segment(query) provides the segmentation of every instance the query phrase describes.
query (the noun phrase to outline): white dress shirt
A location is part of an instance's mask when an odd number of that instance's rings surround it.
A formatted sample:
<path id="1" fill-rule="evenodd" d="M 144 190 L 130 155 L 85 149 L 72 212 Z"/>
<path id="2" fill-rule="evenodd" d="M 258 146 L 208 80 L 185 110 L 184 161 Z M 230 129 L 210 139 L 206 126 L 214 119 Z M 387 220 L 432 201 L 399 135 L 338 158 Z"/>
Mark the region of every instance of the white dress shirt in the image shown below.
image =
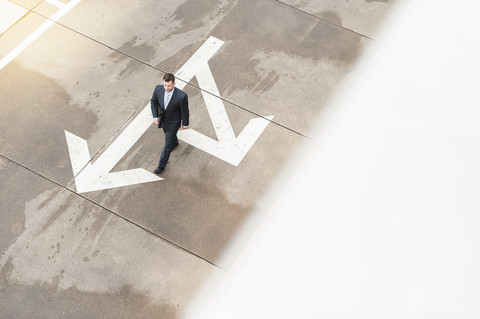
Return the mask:
<path id="1" fill-rule="evenodd" d="M 174 92 L 175 88 L 173 88 L 170 92 L 166 92 L 165 90 L 164 99 L 164 108 L 167 109 L 169 103 Z"/>

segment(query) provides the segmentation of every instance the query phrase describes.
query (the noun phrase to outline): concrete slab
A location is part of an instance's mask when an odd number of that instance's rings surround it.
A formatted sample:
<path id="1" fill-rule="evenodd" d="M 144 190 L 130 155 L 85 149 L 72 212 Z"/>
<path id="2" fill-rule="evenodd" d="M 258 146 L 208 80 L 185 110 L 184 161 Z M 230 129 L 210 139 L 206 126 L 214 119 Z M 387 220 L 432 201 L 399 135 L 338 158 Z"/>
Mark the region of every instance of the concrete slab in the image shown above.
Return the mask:
<path id="1" fill-rule="evenodd" d="M 144 1 L 112 0 L 106 1 L 82 0 L 66 17 L 59 22 L 82 34 L 144 62 L 148 63 L 166 71 L 172 71 L 179 67 L 178 62 L 182 57 L 188 57 L 198 44 L 206 37 L 209 32 L 224 16 L 236 1 L 232 0 L 203 1 L 199 0 L 163 1 L 148 0 Z M 43 8 L 35 8 L 38 13 L 45 14 Z"/>
<path id="2" fill-rule="evenodd" d="M 399 1 L 391 0 L 350 0 L 344 1 L 326 0 L 322 1 L 308 0 L 282 0 L 284 3 L 303 11 L 307 12 L 333 24 L 338 25 L 370 38 L 376 38 L 376 35 L 389 13 L 393 11 L 394 6 Z"/>
<path id="3" fill-rule="evenodd" d="M 316 126 L 318 117 L 338 86 L 348 73 L 370 40 L 357 34 L 308 14 L 291 8 L 283 3 L 273 0 L 259 1 L 240 1 L 213 30 L 212 35 L 226 42 L 223 49 L 210 61 L 210 67 L 215 75 L 222 97 L 235 104 L 264 116 L 275 115 L 274 121 L 304 135 L 308 135 L 310 130 Z"/>
<path id="4" fill-rule="evenodd" d="M 222 272 L 215 267 L 178 248 L 167 243 L 157 237 L 67 190 L 48 204 L 44 212 L 20 239 L 0 259 L 0 317 L 19 318 L 89 318 L 93 317 L 112 318 L 175 318 L 182 313 L 189 299 L 208 274 Z"/>
<path id="5" fill-rule="evenodd" d="M 40 213 L 47 203 L 60 193 L 62 188 L 55 184 L 5 158 L 0 156 L 0 221 L 0 255 L 4 253 L 13 242 L 18 238 Z"/>

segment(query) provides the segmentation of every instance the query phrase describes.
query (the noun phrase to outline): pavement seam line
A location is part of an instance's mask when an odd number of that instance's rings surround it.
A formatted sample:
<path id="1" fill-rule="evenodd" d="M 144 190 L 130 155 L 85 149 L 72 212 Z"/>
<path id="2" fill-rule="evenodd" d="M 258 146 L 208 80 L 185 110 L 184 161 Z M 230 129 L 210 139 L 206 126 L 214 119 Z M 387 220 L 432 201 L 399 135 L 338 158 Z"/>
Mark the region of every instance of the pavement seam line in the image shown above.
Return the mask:
<path id="1" fill-rule="evenodd" d="M 33 12 L 33 8 L 31 9 L 26 8 L 23 6 L 16 3 L 13 3 L 16 5 L 28 11 L 18 20 L 10 26 L 2 33 L 1 32 L 0 37 L 2 36 L 12 28 L 23 19 L 30 13 Z"/>
<path id="2" fill-rule="evenodd" d="M 368 36 L 345 27 L 341 25 L 339 25 L 333 22 L 323 18 L 315 15 L 309 12 L 303 10 L 280 0 L 272 0 L 284 5 L 285 6 L 289 7 L 295 10 L 303 13 L 322 21 L 340 28 L 345 30 L 346 31 L 351 32 L 367 39 L 374 41 L 376 41 L 376 40 Z"/>
<path id="3" fill-rule="evenodd" d="M 44 179 L 49 181 L 54 184 L 62 188 L 62 190 L 51 200 L 53 201 L 60 195 L 67 191 L 79 197 L 112 214 L 137 227 L 159 239 L 166 243 L 171 245 L 193 256 L 198 258 L 219 269 L 229 274 L 228 270 L 224 269 L 218 265 L 199 255 L 152 231 L 139 224 L 128 218 L 119 214 L 87 197 L 76 192 L 67 187 L 73 181 L 71 181 L 64 186 L 57 182 L 39 173 L 34 171 L 28 167 L 11 159 L 4 155 L 0 153 L 0 157 L 1 157 L 9 161 Z M 3 257 L 8 251 L 29 228 L 39 218 L 41 213 L 39 213 L 26 228 L 9 246 L 0 256 Z M 46 207 L 41 210 L 41 212 L 45 211 Z"/>
<path id="4" fill-rule="evenodd" d="M 217 25 L 223 21 L 223 20 L 238 3 L 241 0 L 237 0 L 227 11 L 223 16 L 222 18 L 218 20 L 206 34 L 202 39 L 203 41 L 207 40 L 209 36 L 211 36 L 213 30 Z M 199 43 L 196 45 L 187 53 L 181 58 L 179 63 L 180 63 L 186 59 L 184 58 L 191 56 L 197 49 L 201 47 L 202 43 Z M 181 67 L 181 65 L 177 64 L 178 65 L 174 66 L 173 70 L 179 70 Z"/>
<path id="5" fill-rule="evenodd" d="M 36 175 L 62 188 L 60 191 L 50 202 L 54 200 L 65 191 L 65 187 L 47 177 L 42 175 L 23 165 L 11 159 L 4 155 L 0 154 L 0 158 L 1 157 L 12 163 L 19 166 Z M 7 248 L 7 249 L 0 254 L 0 257 L 3 257 L 14 245 L 27 231 L 35 222 L 47 208 L 48 204 L 45 207 L 41 209 L 38 213 L 19 235 L 15 238 Z"/>
<path id="6" fill-rule="evenodd" d="M 127 119 L 111 136 L 99 149 L 96 153 L 92 155 L 90 153 L 90 158 L 88 162 L 80 169 L 76 175 L 74 173 L 74 181 L 76 177 L 80 175 L 80 174 L 89 164 L 93 164 L 94 158 L 99 157 L 102 152 L 107 149 L 110 144 L 117 138 L 125 127 L 127 127 L 130 122 L 132 118 L 134 118 L 136 114 L 140 113 L 143 108 L 142 108 L 135 110 Z"/>

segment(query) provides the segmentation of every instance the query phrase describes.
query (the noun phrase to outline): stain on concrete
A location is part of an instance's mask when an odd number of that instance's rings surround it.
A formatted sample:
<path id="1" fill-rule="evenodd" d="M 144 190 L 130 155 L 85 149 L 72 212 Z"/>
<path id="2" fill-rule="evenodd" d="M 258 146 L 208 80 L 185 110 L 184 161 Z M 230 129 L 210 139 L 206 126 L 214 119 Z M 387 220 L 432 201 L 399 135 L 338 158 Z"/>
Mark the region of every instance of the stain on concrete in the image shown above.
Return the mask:
<path id="1" fill-rule="evenodd" d="M 0 286 L 2 289 L 7 286 L 8 286 L 9 280 L 12 273 L 14 267 L 13 264 L 12 259 L 14 258 L 11 256 L 10 255 L 0 271 L 0 278 L 1 286 Z"/>
<path id="2" fill-rule="evenodd" d="M 194 0 L 188 0 L 178 5 L 174 10 L 171 16 L 165 17 L 165 21 L 161 23 L 164 30 L 164 36 L 156 45 L 162 53 L 156 61 L 155 65 L 160 69 L 167 71 L 173 72 L 182 66 L 199 44 L 199 39 L 203 39 L 226 13 L 238 1 L 221 0 L 215 1 L 201 2 Z"/>
<path id="3" fill-rule="evenodd" d="M 17 165 L 2 158 L 0 158 L 0 162 L 4 168 L 0 172 L 0 177 L 2 184 L 2 196 L 0 196 L 0 217 L 2 221 L 0 224 L 0 252 L 7 248 L 10 243 L 24 230 L 25 215 L 20 213 L 24 204 L 24 200 L 26 200 L 32 196 L 24 191 L 27 189 L 28 181 L 22 181 L 22 179 L 26 179 L 26 176 L 22 176 L 21 170 Z"/>
<path id="4" fill-rule="evenodd" d="M 172 32 L 175 34 L 181 34 L 193 30 L 198 29 L 207 24 L 227 11 L 228 1 L 223 0 L 202 2 L 202 1 L 191 0 L 185 2 L 178 7 L 173 14 L 173 20 L 179 21 L 181 26 Z"/>
<path id="5" fill-rule="evenodd" d="M 122 46 L 118 47 L 118 51 L 123 52 L 135 52 L 135 57 L 142 61 L 148 61 L 154 56 L 155 52 L 155 47 L 148 45 L 148 42 L 144 41 L 139 36 L 134 36 L 131 40 L 123 44 Z"/>
<path id="6" fill-rule="evenodd" d="M 40 73 L 26 69 L 20 64 L 14 61 L 0 71 L 0 132 L 0 153 L 22 164 L 43 175 L 47 176 L 64 185 L 73 177 L 64 130 L 68 130 L 87 139 L 91 133 L 90 129 L 97 123 L 97 117 L 94 112 L 86 110 L 83 106 L 71 103 L 72 98 L 58 82 Z"/>
<path id="7" fill-rule="evenodd" d="M 195 48 L 195 42 L 184 47 L 179 50 L 173 55 L 166 59 L 156 65 L 156 67 L 160 69 L 165 70 L 165 72 L 175 73 L 188 59 L 192 53 Z"/>
<path id="8" fill-rule="evenodd" d="M 135 308 L 135 302 L 154 318 L 157 314 L 174 317 L 183 311 L 187 301 L 191 298 L 200 284 L 213 269 L 211 265 L 165 242 L 134 225 L 69 192 L 63 192 L 48 205 L 46 212 L 40 216 L 24 235 L 20 237 L 7 253 L 0 258 L 0 286 L 3 287 L 0 304 L 0 317 L 2 317 L 4 296 L 13 296 L 17 293 L 22 294 L 35 289 L 38 298 L 60 298 L 64 303 L 74 302 L 75 298 L 85 298 L 86 306 L 92 302 L 90 298 L 109 304 L 113 300 L 124 303 L 120 297 L 124 295 L 134 301 L 129 307 Z M 7 303 L 19 306 L 23 300 L 10 299 Z M 165 305 L 176 305 L 170 310 L 166 310 Z M 43 311 L 43 307 L 30 310 Z M 15 287 L 21 287 L 20 293 Z M 76 313 L 81 313 L 81 309 L 77 309 Z M 9 310 L 15 313 L 12 306 Z M 145 296 L 138 300 L 137 296 Z"/>
<path id="9" fill-rule="evenodd" d="M 342 26 L 342 21 L 340 17 L 336 12 L 332 11 L 324 11 L 322 12 L 316 13 L 315 15 L 338 26 Z"/>
<path id="10" fill-rule="evenodd" d="M 309 129 L 317 124 L 323 107 L 327 105 L 332 93 L 349 70 L 349 68 L 329 60 L 318 61 L 314 59 L 308 59 L 289 55 L 283 52 L 266 52 L 259 50 L 254 53 L 253 58 L 258 61 L 254 68 L 254 74 L 261 79 L 253 89 L 239 89 L 229 94 L 226 98 L 264 115 L 275 114 L 275 122 L 283 124 L 294 130 L 309 135 Z M 301 108 L 303 112 L 292 112 L 292 106 Z M 276 73 L 277 78 L 269 82 L 272 72 Z M 259 93 L 256 89 L 261 88 L 264 84 L 266 89 Z M 235 193 L 235 190 L 230 190 L 230 193 Z M 267 138 L 266 134 L 261 140 Z"/>
<path id="11" fill-rule="evenodd" d="M 269 54 L 283 54 L 299 60 L 313 60 L 319 62 L 334 62 L 340 65 L 349 65 L 354 62 L 361 47 L 361 36 L 344 30 L 344 29 L 300 12 L 292 10 L 278 2 L 248 1 L 238 2 L 234 10 L 217 26 L 213 35 L 222 40 L 227 40 L 220 52 L 214 58 L 210 65 L 220 92 L 226 96 L 237 90 L 253 90 L 263 78 L 254 71 L 260 61 L 253 55 L 260 50 Z M 324 12 L 325 15 L 341 24 L 341 19 L 333 12 Z"/>
<path id="12" fill-rule="evenodd" d="M 343 21 L 342 25 L 347 29 L 369 37 L 374 38 L 382 26 L 384 20 L 393 9 L 396 1 L 392 0 L 356 0 L 334 1 L 325 1 L 307 0 L 303 1 L 287 0 L 281 0 L 284 2 L 299 9 L 310 13 L 323 19 L 330 21 L 329 18 L 321 15 L 321 12 L 332 11 L 341 16 Z M 336 23 L 332 19 L 331 23 Z"/>
<path id="13" fill-rule="evenodd" d="M 55 284 L 45 284 L 37 283 L 33 285 L 23 285 L 1 280 L 0 285 L 0 318 L 48 318 L 52 319 L 59 318 L 76 318 L 80 319 L 93 318 L 115 319 L 120 318 L 163 318 L 168 319 L 179 318 L 185 305 L 170 304 L 166 303 L 152 304 L 147 295 L 137 292 L 129 285 L 124 285 L 118 292 L 100 293 L 93 293 L 80 291 L 73 287 L 59 292 Z"/>
<path id="14" fill-rule="evenodd" d="M 272 88 L 279 79 L 280 78 L 279 74 L 275 71 L 271 70 L 266 76 L 265 75 L 261 81 L 260 80 L 254 89 L 254 90 L 257 94 L 261 94 L 268 90 Z"/>
<path id="15" fill-rule="evenodd" d="M 137 72 L 141 72 L 144 68 L 144 64 L 139 64 L 136 60 L 130 58 L 128 55 L 133 55 L 137 59 L 148 64 L 154 56 L 156 52 L 156 48 L 153 46 L 148 44 L 148 41 L 143 41 L 139 36 L 135 36 L 116 49 L 119 51 L 115 51 L 110 54 L 109 57 L 114 59 L 113 63 L 115 64 L 128 59 L 128 61 L 124 69 L 119 72 L 115 80 L 119 80 L 130 76 Z"/>
<path id="16" fill-rule="evenodd" d="M 44 231 L 51 227 L 63 213 L 69 209 L 72 205 L 74 201 L 75 200 L 71 199 L 66 201 L 62 201 L 59 207 L 52 213 L 47 217 L 46 221 L 43 222 L 42 231 Z M 81 217 L 82 219 L 83 215 L 80 215 Z"/>
<path id="17" fill-rule="evenodd" d="M 37 216 L 40 211 L 42 211 L 51 200 L 58 195 L 59 189 L 50 189 L 45 191 L 38 196 L 31 200 L 25 203 L 25 213 L 24 211 L 25 218 L 24 227 L 27 228 L 30 224 Z"/>
<path id="18" fill-rule="evenodd" d="M 2 196 L 0 196 L 0 254 L 3 253 L 26 228 L 40 213 L 45 207 L 48 202 L 58 195 L 61 190 L 61 188 L 27 170 L 13 162 L 0 157 L 0 178 L 2 185 Z"/>
<path id="19" fill-rule="evenodd" d="M 252 198 L 244 199 L 251 204 L 230 202 L 225 189 L 213 182 L 216 170 L 221 170 L 217 165 L 211 173 L 212 167 L 205 167 L 211 156 L 203 152 L 196 156 L 195 163 L 188 164 L 191 171 L 201 172 L 203 176 L 193 180 L 190 176 L 182 176 L 181 171 L 185 169 L 185 164 L 180 164 L 183 146 L 178 152 L 171 155 L 170 164 L 163 177 L 169 182 L 140 184 L 128 188 L 120 188 L 108 190 L 101 193 L 92 194 L 92 199 L 104 206 L 137 223 L 184 248 L 197 254 L 213 263 L 217 262 L 222 253 L 236 233 L 244 220 L 252 210 Z M 144 151 L 139 150 L 137 154 L 141 156 Z M 221 166 L 230 164 L 220 163 Z M 229 165 L 226 169 L 232 169 Z M 135 160 L 131 162 L 139 163 Z"/>

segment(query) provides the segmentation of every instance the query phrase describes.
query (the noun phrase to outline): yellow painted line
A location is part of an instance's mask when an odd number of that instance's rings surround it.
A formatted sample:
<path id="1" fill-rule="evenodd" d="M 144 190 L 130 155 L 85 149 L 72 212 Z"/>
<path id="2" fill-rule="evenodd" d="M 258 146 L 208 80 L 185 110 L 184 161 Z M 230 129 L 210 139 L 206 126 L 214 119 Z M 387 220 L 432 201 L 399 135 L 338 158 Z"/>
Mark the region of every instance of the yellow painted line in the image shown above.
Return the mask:
<path id="1" fill-rule="evenodd" d="M 54 14 L 46 21 L 24 40 L 14 49 L 11 51 L 4 57 L 0 61 L 0 70 L 4 68 L 9 63 L 19 55 L 24 50 L 37 39 L 54 24 L 69 11 L 78 4 L 82 0 L 72 0 L 62 8 Z M 0 0 L 1 1 L 5 0 Z"/>
<path id="2" fill-rule="evenodd" d="M 0 0 L 0 35 L 6 31 L 14 24 L 24 16 L 28 13 L 28 10 L 17 5 L 7 0 Z"/>

